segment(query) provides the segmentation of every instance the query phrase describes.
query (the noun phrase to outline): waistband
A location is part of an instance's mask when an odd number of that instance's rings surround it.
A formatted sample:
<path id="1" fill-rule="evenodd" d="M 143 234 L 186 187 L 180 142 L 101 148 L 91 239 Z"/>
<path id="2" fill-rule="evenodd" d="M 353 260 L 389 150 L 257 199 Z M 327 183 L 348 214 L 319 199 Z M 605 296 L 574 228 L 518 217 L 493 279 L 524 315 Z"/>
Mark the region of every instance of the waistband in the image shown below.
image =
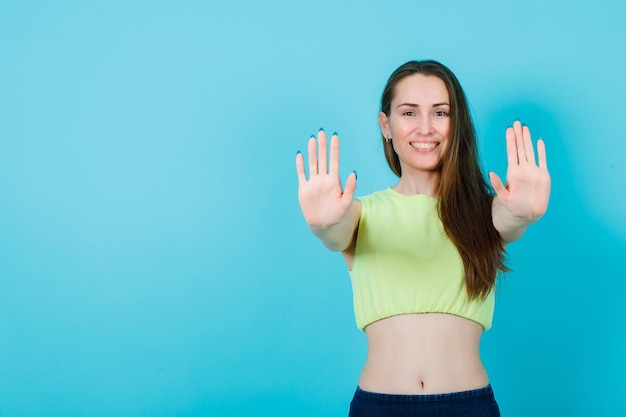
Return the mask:
<path id="1" fill-rule="evenodd" d="M 423 403 L 428 402 L 432 403 L 439 402 L 449 402 L 449 401 L 465 399 L 493 398 L 494 394 L 491 385 L 486 385 L 488 386 L 478 389 L 450 393 L 436 394 L 413 394 L 409 395 L 401 394 L 390 394 L 365 391 L 357 386 L 355 394 L 355 398 L 360 398 L 372 400 L 388 401 L 412 403 Z"/>

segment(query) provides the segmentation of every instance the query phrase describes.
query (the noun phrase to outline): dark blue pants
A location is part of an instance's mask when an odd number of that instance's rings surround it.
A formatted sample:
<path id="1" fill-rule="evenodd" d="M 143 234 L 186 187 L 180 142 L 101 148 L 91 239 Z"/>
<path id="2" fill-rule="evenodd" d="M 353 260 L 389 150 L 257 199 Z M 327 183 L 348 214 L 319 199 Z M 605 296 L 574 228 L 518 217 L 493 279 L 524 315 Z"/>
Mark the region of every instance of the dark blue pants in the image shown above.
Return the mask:
<path id="1" fill-rule="evenodd" d="M 375 393 L 364 391 L 357 387 L 354 397 L 350 405 L 349 417 L 489 417 L 499 417 L 500 413 L 491 386 L 475 390 L 442 394 L 412 395 L 387 394 Z"/>

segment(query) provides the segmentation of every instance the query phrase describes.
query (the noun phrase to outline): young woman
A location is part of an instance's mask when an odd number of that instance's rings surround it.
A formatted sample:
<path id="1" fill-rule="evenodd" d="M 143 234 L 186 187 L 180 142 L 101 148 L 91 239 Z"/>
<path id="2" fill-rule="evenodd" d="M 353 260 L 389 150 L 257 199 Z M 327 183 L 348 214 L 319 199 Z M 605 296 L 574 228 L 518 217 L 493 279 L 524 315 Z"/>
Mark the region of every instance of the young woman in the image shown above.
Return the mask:
<path id="1" fill-rule="evenodd" d="M 537 157 L 527 127 L 516 121 L 506 131 L 507 172 L 505 185 L 495 173 L 489 173 L 493 194 L 480 169 L 474 129 L 463 90 L 454 74 L 445 66 L 435 61 L 411 61 L 401 66 L 392 74 L 382 95 L 379 119 L 385 156 L 390 167 L 400 180 L 391 187 L 355 200 L 356 173 L 350 174 L 343 189 L 339 175 L 339 138 L 332 134 L 328 155 L 326 133 L 322 130 L 308 141 L 308 180 L 303 155 L 298 153 L 296 159 L 299 201 L 305 219 L 312 231 L 329 249 L 342 252 L 350 272 L 357 325 L 367 335 L 368 353 L 350 409 L 350 416 L 498 416 L 499 412 L 479 351 L 481 334 L 490 328 L 494 309 L 494 288 L 498 271 L 506 271 L 504 252 L 506 244 L 519 239 L 528 226 L 539 219 L 546 211 L 551 190 L 544 141 L 537 141 Z"/>

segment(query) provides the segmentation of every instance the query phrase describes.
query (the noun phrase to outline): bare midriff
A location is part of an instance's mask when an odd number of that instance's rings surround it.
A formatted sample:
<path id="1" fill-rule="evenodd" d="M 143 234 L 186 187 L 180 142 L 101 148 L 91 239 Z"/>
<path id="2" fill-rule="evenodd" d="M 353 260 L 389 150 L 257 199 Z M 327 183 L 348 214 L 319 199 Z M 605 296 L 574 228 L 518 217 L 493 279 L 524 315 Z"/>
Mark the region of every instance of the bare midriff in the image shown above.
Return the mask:
<path id="1" fill-rule="evenodd" d="M 480 324 L 464 318 L 448 314 L 434 313 L 410 314 L 389 317 L 370 324 L 365 328 L 368 344 L 368 356 L 359 380 L 359 387 L 365 391 L 394 394 L 437 394 L 463 391 L 483 388 L 489 384 L 488 376 L 480 358 L 480 341 L 483 330 Z"/>

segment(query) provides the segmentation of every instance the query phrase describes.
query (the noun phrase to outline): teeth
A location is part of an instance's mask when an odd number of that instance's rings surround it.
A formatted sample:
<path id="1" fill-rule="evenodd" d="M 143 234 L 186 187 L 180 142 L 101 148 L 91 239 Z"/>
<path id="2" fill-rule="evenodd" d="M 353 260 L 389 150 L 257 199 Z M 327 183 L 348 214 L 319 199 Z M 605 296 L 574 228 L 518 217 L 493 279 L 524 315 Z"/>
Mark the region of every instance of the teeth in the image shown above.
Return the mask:
<path id="1" fill-rule="evenodd" d="M 434 149 L 436 145 L 436 143 L 411 143 L 411 146 L 417 149 L 423 149 L 427 150 Z"/>

